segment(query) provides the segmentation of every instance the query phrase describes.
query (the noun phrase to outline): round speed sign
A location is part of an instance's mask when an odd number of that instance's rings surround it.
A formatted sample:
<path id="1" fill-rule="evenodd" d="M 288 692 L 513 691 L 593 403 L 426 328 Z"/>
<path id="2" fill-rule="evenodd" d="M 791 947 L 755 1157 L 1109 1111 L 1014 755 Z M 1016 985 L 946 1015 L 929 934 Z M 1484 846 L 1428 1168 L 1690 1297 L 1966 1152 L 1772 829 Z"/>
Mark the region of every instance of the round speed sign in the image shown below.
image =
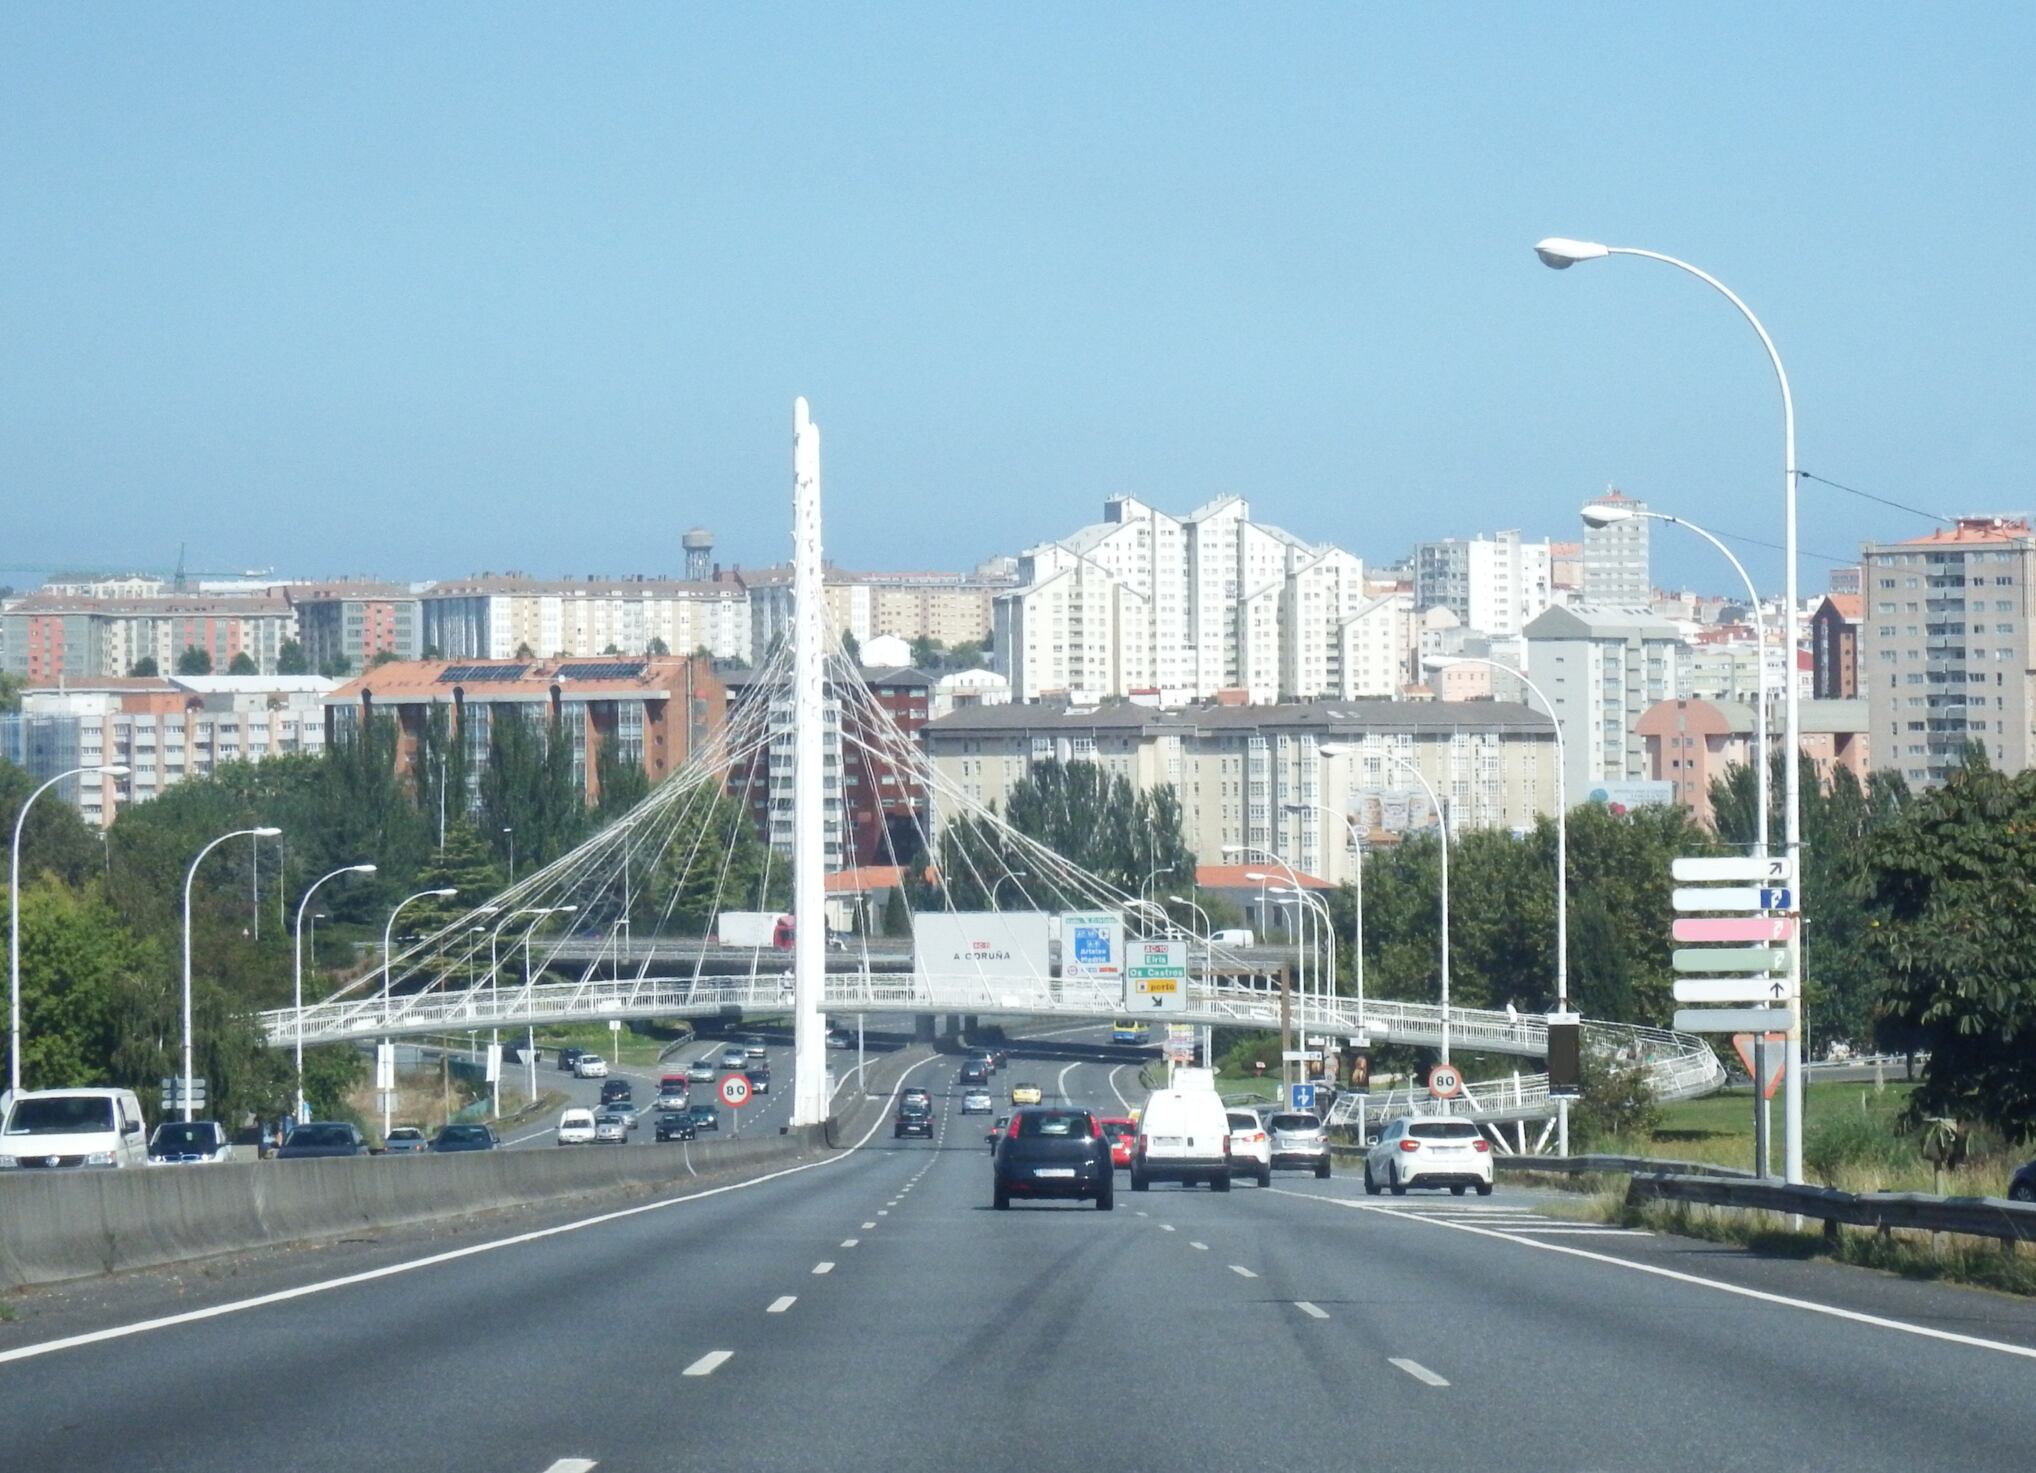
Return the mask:
<path id="1" fill-rule="evenodd" d="M 1463 1085 L 1460 1073 L 1453 1066 L 1438 1064 L 1431 1069 L 1428 1082 L 1428 1089 L 1431 1096 L 1438 1099 L 1454 1098 L 1461 1094 Z"/>
<path id="2" fill-rule="evenodd" d="M 749 1101 L 751 1094 L 751 1084 L 745 1075 L 732 1073 L 723 1076 L 719 1084 L 719 1093 L 723 1102 L 731 1108 L 739 1109 Z"/>

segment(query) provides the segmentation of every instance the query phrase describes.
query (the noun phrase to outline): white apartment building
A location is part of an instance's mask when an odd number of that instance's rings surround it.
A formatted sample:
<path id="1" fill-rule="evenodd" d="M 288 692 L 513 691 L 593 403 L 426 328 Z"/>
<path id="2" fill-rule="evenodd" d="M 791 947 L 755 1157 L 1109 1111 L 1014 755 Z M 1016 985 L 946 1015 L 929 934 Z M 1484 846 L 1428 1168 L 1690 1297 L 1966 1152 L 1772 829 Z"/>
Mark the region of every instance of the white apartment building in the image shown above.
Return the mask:
<path id="1" fill-rule="evenodd" d="M 1339 700 L 1397 699 L 1404 686 L 1412 680 L 1419 641 L 1412 595 L 1396 592 L 1371 599 L 1340 625 L 1340 683 L 1323 691 L 1326 697 Z"/>
<path id="2" fill-rule="evenodd" d="M 1507 530 L 1490 538 L 1454 539 L 1422 544 L 1416 549 L 1415 608 L 1420 611 L 1439 606 L 1449 608 L 1466 628 L 1493 637 L 1512 638 L 1553 601 L 1551 543 L 1524 541 L 1518 530 Z"/>
<path id="3" fill-rule="evenodd" d="M 1338 884 L 1356 876 L 1351 827 L 1369 838 L 1424 829 L 1433 820 L 1419 783 L 1400 763 L 1409 762 L 1450 806 L 1450 819 L 1466 828 L 1524 829 L 1555 809 L 1554 727 L 1548 716 L 1513 704 L 1488 702 L 1450 706 L 1384 701 L 1193 707 L 1169 712 L 1119 704 L 1085 711 L 1043 706 L 965 707 L 929 724 L 920 737 L 935 771 L 972 805 L 1007 805 L 1010 792 L 1039 762 L 1089 761 L 1143 789 L 1171 784 L 1182 803 L 1185 838 L 1204 863 L 1219 863 L 1227 845 L 1251 845 L 1276 851 L 1299 870 Z M 934 825 L 950 817 L 935 795 Z"/>
<path id="4" fill-rule="evenodd" d="M 1649 518 L 1635 516 L 1601 526 L 1584 526 L 1581 556 L 1581 603 L 1606 607 L 1646 608 L 1652 600 Z M 1614 487 L 1609 487 L 1604 495 L 1593 499 L 1588 505 L 1623 506 L 1635 511 L 1646 511 L 1647 503 L 1626 496 Z"/>
<path id="5" fill-rule="evenodd" d="M 1361 561 L 1335 547 L 1311 545 L 1281 529 L 1252 521 L 1247 501 L 1227 495 L 1177 518 L 1126 495 L 1105 502 L 1104 521 L 1026 550 L 1018 559 L 1018 586 L 995 601 L 995 660 L 1021 702 L 1052 691 L 1083 701 L 1150 693 L 1167 703 L 1242 688 L 1254 702 L 1339 691 L 1344 687 L 1342 626 L 1369 604 Z"/>
<path id="6" fill-rule="evenodd" d="M 72 766 L 125 763 L 131 775 L 65 784 L 61 791 L 90 825 L 110 825 L 119 804 L 147 801 L 186 778 L 210 776 L 222 764 L 300 753 L 317 754 L 325 749 L 322 698 L 340 682 L 315 676 L 174 676 L 166 678 L 107 678 L 23 691 L 22 711 L 0 735 L 0 752 L 44 778 Z"/>
<path id="7" fill-rule="evenodd" d="M 985 639 L 992 630 L 994 599 L 1016 585 L 1015 568 L 1008 559 L 994 559 L 967 574 L 944 572 L 852 572 L 832 567 L 825 569 L 823 588 L 829 621 L 836 629 L 853 636 L 859 646 L 889 636 L 909 642 L 926 637 L 948 648 Z M 751 663 L 761 663 L 775 643 L 790 636 L 794 612 L 790 564 L 735 574 L 748 590 L 752 605 Z"/>
<path id="8" fill-rule="evenodd" d="M 1581 606 L 1549 608 L 1526 628 L 1527 673 L 1548 697 L 1564 736 L 1566 795 L 1572 804 L 1587 800 L 1592 789 L 1603 782 L 1645 779 L 1652 775 L 1638 727 L 1639 718 L 1656 703 L 1679 695 L 1684 649 L 1676 626 L 1641 608 Z"/>
<path id="9" fill-rule="evenodd" d="M 624 655 L 642 655 L 659 639 L 668 653 L 682 655 L 704 648 L 716 658 L 751 658 L 750 598 L 739 580 L 698 581 L 640 578 L 571 581 L 485 576 L 435 585 L 422 593 L 423 646 L 448 659 L 514 659 L 522 648 L 537 658 L 598 656 L 612 649 Z"/>

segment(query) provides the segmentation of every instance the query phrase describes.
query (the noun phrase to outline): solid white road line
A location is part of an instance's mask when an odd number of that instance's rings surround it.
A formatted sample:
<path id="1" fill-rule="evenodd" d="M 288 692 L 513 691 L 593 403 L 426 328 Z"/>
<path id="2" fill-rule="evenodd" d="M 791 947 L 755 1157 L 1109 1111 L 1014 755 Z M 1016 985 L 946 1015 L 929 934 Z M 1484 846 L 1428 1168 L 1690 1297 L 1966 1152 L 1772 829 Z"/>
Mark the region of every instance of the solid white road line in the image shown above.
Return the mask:
<path id="1" fill-rule="evenodd" d="M 1326 1312 L 1310 1301 L 1295 1301 L 1295 1307 L 1310 1317 L 1318 1319 L 1326 1319 L 1330 1316 Z"/>
<path id="2" fill-rule="evenodd" d="M 1415 1379 L 1433 1387 L 1447 1387 L 1451 1384 L 1447 1380 L 1418 1362 L 1407 1358 L 1393 1357 L 1388 1362 Z"/>
<path id="3" fill-rule="evenodd" d="M 774 1300 L 767 1308 L 766 1313 L 779 1314 L 786 1312 L 796 1301 L 796 1295 L 783 1295 Z"/>
<path id="4" fill-rule="evenodd" d="M 1246 1279 L 1253 1279 L 1259 1276 L 1255 1272 L 1246 1267 L 1234 1264 L 1229 1266 L 1234 1273 Z"/>
<path id="5" fill-rule="evenodd" d="M 725 1350 L 716 1350 L 706 1354 L 684 1369 L 682 1375 L 688 1377 L 704 1377 L 710 1375 L 723 1364 L 732 1357 L 733 1352 Z"/>
<path id="6" fill-rule="evenodd" d="M 1067 1075 L 1083 1061 L 1077 1060 L 1066 1065 L 1060 1072 L 1056 1080 L 1055 1093 L 1056 1097 L 1064 1101 L 1068 1098 L 1066 1091 L 1066 1083 Z"/>
<path id="7" fill-rule="evenodd" d="M 1716 1280 L 1676 1270 L 1472 1224 L 1386 1210 L 1381 1214 L 1477 1235 L 1662 1278 L 1739 1297 L 1936 1340 L 2036 1361 L 2036 1348 L 1977 1337 Z M 1367 1203 L 1275 1189 L 1286 1195 L 1361 1211 L 1374 1211 Z"/>
<path id="8" fill-rule="evenodd" d="M 823 1261 L 816 1264 L 812 1270 L 813 1275 L 824 1275 L 830 1273 L 836 1265 L 831 1261 Z"/>
<path id="9" fill-rule="evenodd" d="M 544 1473 L 589 1473 L 598 1466 L 595 1460 L 575 1457 L 557 1459 Z"/>
<path id="10" fill-rule="evenodd" d="M 737 1191 L 842 1162 L 861 1150 L 874 1136 L 909 1074 L 941 1058 L 937 1053 L 902 1070 L 883 1111 L 860 1139 L 845 1152 L 749 1179 L 631 1206 L 556 1225 L 250 1298 L 0 1351 L 0 1365 L 66 1350 L 242 1312 L 391 1277 L 498 1250 L 542 1240 Z"/>
<path id="11" fill-rule="evenodd" d="M 1129 1102 L 1118 1087 L 1116 1081 L 1118 1073 L 1127 1066 L 1121 1064 L 1112 1069 L 1108 1077 L 1108 1084 L 1112 1092 L 1116 1097 L 1123 1112 L 1128 1115 L 1132 1110 Z"/>

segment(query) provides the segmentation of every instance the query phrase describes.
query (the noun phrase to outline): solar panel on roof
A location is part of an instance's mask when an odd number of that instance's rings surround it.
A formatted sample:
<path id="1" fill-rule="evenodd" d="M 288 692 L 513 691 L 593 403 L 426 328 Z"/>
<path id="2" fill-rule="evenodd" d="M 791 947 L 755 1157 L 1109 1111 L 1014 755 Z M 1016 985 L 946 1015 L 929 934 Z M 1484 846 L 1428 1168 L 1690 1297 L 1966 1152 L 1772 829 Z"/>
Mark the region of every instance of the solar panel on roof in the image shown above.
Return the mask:
<path id="1" fill-rule="evenodd" d="M 648 667 L 645 661 L 608 661 L 604 662 L 579 662 L 562 664 L 556 669 L 559 677 L 569 679 L 630 679 L 642 677 Z"/>
<path id="2" fill-rule="evenodd" d="M 470 665 L 448 666 L 436 679 L 436 683 L 506 682 L 520 680 L 528 669 L 529 665 L 520 663 L 511 665 Z"/>

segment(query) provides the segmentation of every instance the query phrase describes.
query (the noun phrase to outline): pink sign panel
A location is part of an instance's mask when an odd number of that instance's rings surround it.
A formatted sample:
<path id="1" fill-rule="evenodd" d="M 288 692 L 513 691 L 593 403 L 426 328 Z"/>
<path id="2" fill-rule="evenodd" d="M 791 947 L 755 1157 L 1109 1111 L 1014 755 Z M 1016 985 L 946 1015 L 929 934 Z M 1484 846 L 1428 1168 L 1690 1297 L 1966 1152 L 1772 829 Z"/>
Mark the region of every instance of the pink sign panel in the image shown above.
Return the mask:
<path id="1" fill-rule="evenodd" d="M 1795 917 L 1749 917 L 1703 918 L 1678 918 L 1673 923 L 1673 939 L 1679 942 L 1725 942 L 1780 943 L 1792 939 L 1795 931 Z"/>

